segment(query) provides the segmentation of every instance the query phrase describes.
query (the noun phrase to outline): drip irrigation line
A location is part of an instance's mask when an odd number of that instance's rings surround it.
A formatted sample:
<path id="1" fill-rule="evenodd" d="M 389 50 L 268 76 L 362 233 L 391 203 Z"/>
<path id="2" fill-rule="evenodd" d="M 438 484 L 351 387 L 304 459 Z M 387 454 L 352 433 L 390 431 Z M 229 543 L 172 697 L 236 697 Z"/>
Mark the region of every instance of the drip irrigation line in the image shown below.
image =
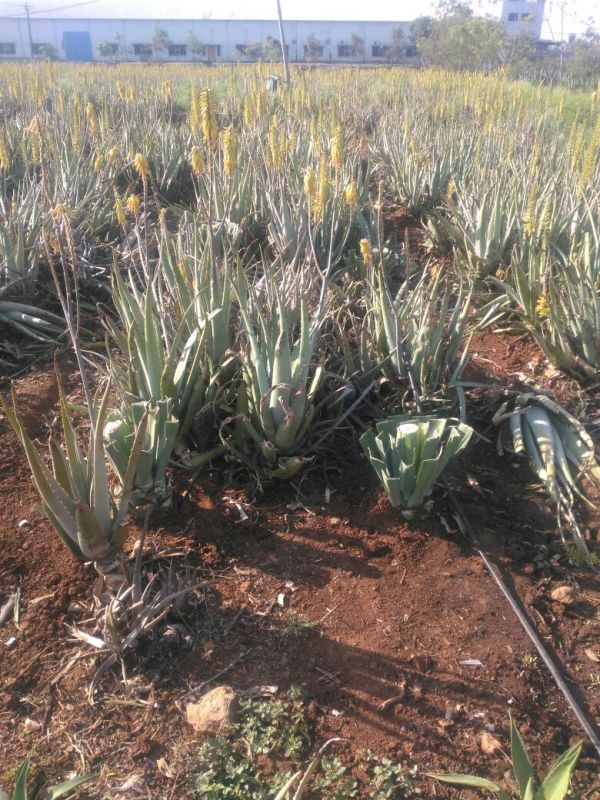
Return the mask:
<path id="1" fill-rule="evenodd" d="M 600 757 L 600 739 L 594 726 L 579 703 L 558 666 L 544 645 L 536 628 L 529 619 L 518 598 L 510 589 L 504 580 L 499 569 L 482 547 L 476 531 L 466 514 L 462 505 L 446 481 L 442 478 L 441 483 L 445 488 L 459 518 L 463 532 L 468 538 L 511 607 L 551 674 L 557 686 L 566 700 L 580 725 Z"/>
<path id="2" fill-rule="evenodd" d="M 443 476 L 439 481 L 445 489 L 455 510 L 463 535 L 470 541 L 512 609 L 549 671 L 557 686 L 570 707 L 578 722 L 600 757 L 600 739 L 595 727 L 570 688 L 561 670 L 544 645 L 535 626 L 525 612 L 519 598 L 507 585 L 498 567 L 487 553 L 483 550 L 477 531 L 470 521 L 461 503 Z M 419 386 L 413 372 L 405 340 L 402 340 L 399 347 L 402 365 L 407 375 L 414 398 L 417 414 L 423 414 L 423 406 Z"/>

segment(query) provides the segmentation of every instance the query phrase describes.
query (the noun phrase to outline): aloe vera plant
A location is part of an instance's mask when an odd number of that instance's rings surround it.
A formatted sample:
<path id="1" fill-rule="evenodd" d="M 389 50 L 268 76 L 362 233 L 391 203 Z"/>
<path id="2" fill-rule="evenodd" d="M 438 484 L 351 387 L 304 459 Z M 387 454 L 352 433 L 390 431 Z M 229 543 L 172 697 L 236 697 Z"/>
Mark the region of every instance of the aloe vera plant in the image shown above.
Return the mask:
<path id="1" fill-rule="evenodd" d="M 310 319 L 306 301 L 301 297 L 296 307 L 283 301 L 274 286 L 274 307 L 264 312 L 260 310 L 254 287 L 249 293 L 245 277 L 240 272 L 236 288 L 240 302 L 241 328 L 248 344 L 242 352 L 243 371 L 238 393 L 235 434 L 229 445 L 232 452 L 267 478 L 287 478 L 297 473 L 307 461 L 299 452 L 304 442 L 314 411 L 314 397 L 323 375 L 322 366 L 313 364 L 316 335 L 318 335 L 318 321 Z"/>
<path id="2" fill-rule="evenodd" d="M 169 499 L 170 487 L 166 477 L 166 470 L 178 436 L 179 425 L 172 413 L 172 400 L 164 400 L 156 402 L 125 404 L 120 411 L 111 413 L 104 428 L 103 434 L 106 444 L 106 453 L 121 481 L 125 482 L 129 461 L 137 439 L 139 443 L 139 453 L 137 459 L 136 480 L 131 499 L 147 500 L 153 499 L 160 503 Z"/>
<path id="3" fill-rule="evenodd" d="M 125 520 L 131 498 L 148 417 L 145 413 L 140 420 L 123 475 L 122 491 L 118 499 L 111 489 L 103 439 L 103 429 L 107 418 L 109 386 L 105 391 L 97 410 L 96 422 L 90 431 L 88 449 L 84 450 L 75 431 L 62 384 L 58 375 L 61 419 L 63 428 L 64 448 L 51 436 L 49 446 L 52 463 L 52 472 L 48 467 L 28 435 L 19 414 L 16 392 L 12 390 L 12 406 L 0 395 L 0 404 L 23 446 L 44 511 L 54 529 L 76 558 L 82 561 L 92 561 L 99 572 L 108 575 L 120 575 L 118 552 L 127 535 Z"/>
<path id="4" fill-rule="evenodd" d="M 412 290 L 404 283 L 393 298 L 385 278 L 379 269 L 371 290 L 370 304 L 373 311 L 367 319 L 378 359 L 386 376 L 395 380 L 405 375 L 402 348 L 407 350 L 411 368 L 424 398 L 432 399 L 437 395 L 445 396 L 449 385 L 458 381 L 468 359 L 468 343 L 466 328 L 470 310 L 472 289 L 464 285 L 460 286 L 454 298 L 441 270 L 425 271 Z"/>
<path id="5" fill-rule="evenodd" d="M 41 797 L 41 800 L 58 800 L 63 797 L 70 795 L 79 787 L 94 780 L 98 777 L 98 773 L 76 776 L 49 788 L 47 792 Z M 31 764 L 31 760 L 28 755 L 22 763 L 17 773 L 11 798 L 0 789 L 0 800 L 28 800 L 29 796 L 28 785 L 28 775 Z"/>
<path id="6" fill-rule="evenodd" d="M 471 427 L 456 420 L 442 419 L 431 416 L 400 415 L 376 423 L 377 433 L 370 429 L 361 436 L 360 443 L 388 496 L 392 505 L 401 507 L 408 518 L 412 517 L 415 509 L 422 505 L 432 491 L 434 484 L 453 457 L 463 450 L 469 442 L 473 432 Z"/>
<path id="7" fill-rule="evenodd" d="M 501 456 L 506 448 L 517 454 L 526 454 L 531 465 L 556 505 L 560 532 L 564 539 L 561 523 L 561 516 L 565 518 L 575 536 L 576 545 L 586 554 L 587 546 L 574 514 L 575 496 L 589 503 L 577 484 L 579 477 L 584 473 L 596 480 L 600 480 L 600 467 L 596 461 L 594 445 L 583 425 L 571 414 L 547 396 L 532 394 L 519 394 L 511 404 L 504 402 L 494 416 L 493 422 L 499 426 L 498 441 L 498 451 Z"/>
<path id="8" fill-rule="evenodd" d="M 542 781 L 538 781 L 532 762 L 524 742 L 511 715 L 510 721 L 511 735 L 511 755 L 512 767 L 518 789 L 517 797 L 521 800 L 564 800 L 569 793 L 571 776 L 581 753 L 581 743 L 575 745 L 566 750 L 556 761 Z M 428 775 L 443 783 L 466 788 L 480 789 L 496 794 L 499 800 L 511 800 L 514 794 L 493 781 L 475 776 L 456 774 L 443 774 L 432 773 Z"/>

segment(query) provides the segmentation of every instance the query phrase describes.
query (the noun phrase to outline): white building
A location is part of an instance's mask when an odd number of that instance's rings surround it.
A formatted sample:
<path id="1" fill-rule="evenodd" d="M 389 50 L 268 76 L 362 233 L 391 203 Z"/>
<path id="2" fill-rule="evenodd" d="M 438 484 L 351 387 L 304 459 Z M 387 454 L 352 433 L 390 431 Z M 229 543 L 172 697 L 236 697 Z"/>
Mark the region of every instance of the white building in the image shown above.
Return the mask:
<path id="1" fill-rule="evenodd" d="M 267 36 L 279 40 L 278 21 L 249 20 L 107 19 L 44 19 L 31 17 L 31 46 L 27 19 L 20 18 L 0 18 L 0 58 L 15 58 L 44 57 L 49 47 L 59 59 L 75 61 L 106 60 L 110 55 L 102 57 L 99 50 L 114 49 L 113 57 L 122 60 L 154 60 L 185 61 L 201 59 L 211 61 L 237 61 L 249 45 L 264 44 Z M 311 53 L 314 60 L 344 62 L 361 61 L 386 62 L 387 51 L 394 29 L 401 28 L 408 46 L 410 33 L 410 22 L 352 21 L 304 21 L 285 21 L 284 28 L 288 56 L 291 61 L 305 61 Z M 158 28 L 166 31 L 170 43 L 168 49 L 159 53 L 153 53 L 152 41 Z M 197 53 L 198 43 L 203 44 L 203 52 Z M 310 53 L 305 49 L 313 42 Z"/>
<path id="2" fill-rule="evenodd" d="M 537 41 L 541 38 L 542 26 L 544 21 L 545 5 L 544 0 L 503 0 L 501 19 L 508 33 L 515 36 L 521 34 L 529 35 Z"/>
<path id="3" fill-rule="evenodd" d="M 22 17 L 0 18 L 0 59 L 44 58 L 51 53 L 53 57 L 68 61 L 123 60 L 139 61 L 154 60 L 184 61 L 203 60 L 211 62 L 244 60 L 246 48 L 252 51 L 251 45 L 263 46 L 268 36 L 279 41 L 278 21 L 256 20 L 179 19 L 41 18 L 32 16 L 30 20 Z M 388 47 L 399 28 L 403 34 L 407 58 L 415 54 L 410 38 L 410 21 L 299 21 L 285 20 L 284 29 L 288 57 L 291 61 L 358 62 L 384 63 L 389 59 Z M 502 18 L 508 29 L 517 32 L 525 31 L 539 39 L 544 3 L 524 0 L 504 0 Z M 158 53 L 152 43 L 158 29 L 166 33 L 169 45 Z"/>

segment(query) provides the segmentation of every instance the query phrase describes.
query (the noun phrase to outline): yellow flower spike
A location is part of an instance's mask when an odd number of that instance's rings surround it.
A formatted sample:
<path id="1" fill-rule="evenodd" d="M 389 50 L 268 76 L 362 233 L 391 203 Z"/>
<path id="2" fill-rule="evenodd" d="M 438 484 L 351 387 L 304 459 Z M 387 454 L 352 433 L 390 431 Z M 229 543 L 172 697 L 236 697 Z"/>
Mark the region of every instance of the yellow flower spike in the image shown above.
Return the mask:
<path id="1" fill-rule="evenodd" d="M 145 155 L 144 155 L 139 152 L 135 154 L 134 161 L 134 165 L 136 170 L 142 179 L 145 180 L 148 176 L 150 172 L 150 166 L 148 160 Z"/>
<path id="2" fill-rule="evenodd" d="M 94 163 L 94 168 L 95 172 L 99 172 L 103 169 L 104 163 L 104 158 L 102 155 L 98 155 L 95 160 Z"/>
<path id="3" fill-rule="evenodd" d="M 128 196 L 126 200 L 126 204 L 127 208 L 132 215 L 136 218 L 140 215 L 140 201 L 137 195 L 132 194 Z"/>
<path id="4" fill-rule="evenodd" d="M 305 173 L 304 180 L 304 190 L 307 196 L 312 202 L 315 198 L 317 190 L 317 180 L 315 171 L 312 167 L 308 167 Z"/>
<path id="5" fill-rule="evenodd" d="M 10 210 L 11 214 L 13 217 L 17 215 L 18 209 L 18 204 L 14 199 L 11 203 Z"/>
<path id="6" fill-rule="evenodd" d="M 64 203 L 59 203 L 52 211 L 52 215 L 55 220 L 60 220 L 64 218 L 68 217 L 70 211 L 68 205 Z"/>
<path id="7" fill-rule="evenodd" d="M 126 217 L 125 208 L 121 199 L 115 192 L 115 203 L 114 207 L 116 215 L 118 224 L 125 227 L 126 221 Z"/>
<path id="8" fill-rule="evenodd" d="M 211 97 L 210 89 L 202 89 L 200 93 L 200 98 L 199 102 L 202 132 L 205 143 L 212 147 L 218 142 L 218 130 L 216 118 Z"/>
<path id="9" fill-rule="evenodd" d="M 361 255 L 365 264 L 369 266 L 372 262 L 372 251 L 370 241 L 367 239 L 361 239 L 359 244 L 360 250 Z"/>
<path id="10" fill-rule="evenodd" d="M 331 140 L 331 145 L 330 149 L 332 166 L 337 170 L 341 170 L 343 168 L 344 158 L 344 150 L 342 133 L 338 130 Z"/>
<path id="11" fill-rule="evenodd" d="M 237 160 L 237 138 L 235 130 L 228 128 L 223 133 L 223 161 L 224 171 L 227 176 L 231 177 L 235 171 Z"/>
<path id="12" fill-rule="evenodd" d="M 446 201 L 450 204 L 454 203 L 456 198 L 456 190 L 457 192 L 455 181 L 451 178 L 448 182 L 446 193 Z"/>
<path id="13" fill-rule="evenodd" d="M 550 313 L 550 304 L 547 297 L 544 295 L 542 295 L 537 302 L 536 307 L 536 313 L 539 319 L 544 319 L 548 317 Z"/>
<path id="14" fill-rule="evenodd" d="M 190 127 L 193 138 L 197 138 L 199 135 L 201 127 L 201 117 L 199 104 L 196 89 L 192 86 L 191 93 L 190 122 Z"/>
<path id="15" fill-rule="evenodd" d="M 507 274 L 505 269 L 501 267 L 499 267 L 496 271 L 495 276 L 500 280 L 505 280 Z"/>
<path id="16" fill-rule="evenodd" d="M 202 154 L 200 148 L 196 145 L 194 145 L 191 150 L 191 162 L 192 170 L 193 174 L 197 177 L 201 176 L 204 170 L 204 164 Z"/>
<path id="17" fill-rule="evenodd" d="M 110 167 L 114 163 L 118 156 L 118 150 L 117 146 L 114 146 L 109 150 L 108 155 L 108 163 Z"/>
<path id="18" fill-rule="evenodd" d="M 359 200 L 359 195 L 357 186 L 355 181 L 353 181 L 346 186 L 345 193 L 345 199 L 347 204 L 352 207 L 357 207 Z"/>
<path id="19" fill-rule="evenodd" d="M 91 134 L 94 139 L 98 139 L 100 131 L 99 126 L 98 120 L 95 109 L 92 103 L 88 102 L 86 105 L 86 109 L 85 111 L 86 117 Z"/>
<path id="20" fill-rule="evenodd" d="M 7 170 L 9 169 L 11 161 L 10 152 L 6 135 L 4 130 L 0 130 L 0 169 Z"/>
<path id="21" fill-rule="evenodd" d="M 325 158 L 322 158 L 319 165 L 318 185 L 317 194 L 317 202 L 315 205 L 315 215 L 320 215 L 324 208 L 329 198 L 331 185 L 328 166 Z"/>

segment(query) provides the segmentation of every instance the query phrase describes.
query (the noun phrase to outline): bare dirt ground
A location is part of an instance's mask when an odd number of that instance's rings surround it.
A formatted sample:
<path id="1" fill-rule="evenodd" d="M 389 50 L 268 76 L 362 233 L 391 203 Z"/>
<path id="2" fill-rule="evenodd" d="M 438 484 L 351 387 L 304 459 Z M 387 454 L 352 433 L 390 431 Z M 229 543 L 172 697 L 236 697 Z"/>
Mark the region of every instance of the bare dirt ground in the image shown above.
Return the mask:
<path id="1" fill-rule="evenodd" d="M 199 745 L 181 710 L 187 693 L 215 678 L 243 691 L 256 684 L 301 685 L 307 690 L 321 736 L 344 736 L 346 759 L 363 747 L 417 768 L 417 777 L 430 770 L 472 772 L 499 779 L 510 766 L 501 756 L 482 753 L 481 733 L 492 732 L 507 750 L 508 712 L 512 712 L 535 756 L 556 754 L 582 736 L 572 715 L 492 578 L 461 536 L 441 491 L 430 513 L 410 525 L 388 504 L 352 438 L 342 438 L 326 465 L 317 462 L 297 486 L 277 487 L 254 500 L 240 487 L 227 486 L 223 471 L 203 471 L 194 483 L 178 474 L 176 507 L 152 516 L 145 544 L 145 563 L 174 557 L 179 564 L 194 565 L 211 584 L 186 621 L 190 634 L 172 647 L 154 645 L 127 663 L 131 685 L 126 691 L 118 672 L 104 674 L 92 706 L 86 693 L 94 670 L 92 658 L 72 659 L 84 651 L 65 626 L 82 621 L 90 605 L 95 573 L 75 562 L 35 507 L 37 499 L 23 454 L 5 420 L 0 420 L 0 599 L 20 587 L 22 617 L 18 629 L 11 620 L 0 629 L 0 776 L 30 751 L 52 780 L 72 770 L 102 769 L 102 779 L 87 790 L 90 797 L 184 797 L 185 758 Z M 513 584 L 549 647 L 556 653 L 591 717 L 600 723 L 600 589 L 594 572 L 569 564 L 561 548 L 553 516 L 526 466 L 508 456 L 497 458 L 493 431 L 479 425 L 480 438 L 450 476 L 486 546 Z M 574 385 L 550 369 L 531 340 L 488 332 L 474 338 L 469 380 L 517 384 L 526 374 L 574 408 L 580 400 Z M 56 413 L 57 391 L 51 367 L 42 369 L 16 382 L 29 433 L 44 443 Z M 586 746 L 578 773 L 591 798 L 599 796 L 598 761 Z M 566 607 L 550 599 L 554 587 L 572 585 L 578 602 Z M 599 551 L 600 517 L 592 514 L 586 522 L 591 547 Z M 447 790 L 422 777 L 423 797 L 449 797 Z M 171 766 L 172 778 L 158 768 L 159 758 Z M 385 701 L 402 694 L 401 702 L 381 708 Z M 129 546 L 141 535 L 133 525 Z"/>

